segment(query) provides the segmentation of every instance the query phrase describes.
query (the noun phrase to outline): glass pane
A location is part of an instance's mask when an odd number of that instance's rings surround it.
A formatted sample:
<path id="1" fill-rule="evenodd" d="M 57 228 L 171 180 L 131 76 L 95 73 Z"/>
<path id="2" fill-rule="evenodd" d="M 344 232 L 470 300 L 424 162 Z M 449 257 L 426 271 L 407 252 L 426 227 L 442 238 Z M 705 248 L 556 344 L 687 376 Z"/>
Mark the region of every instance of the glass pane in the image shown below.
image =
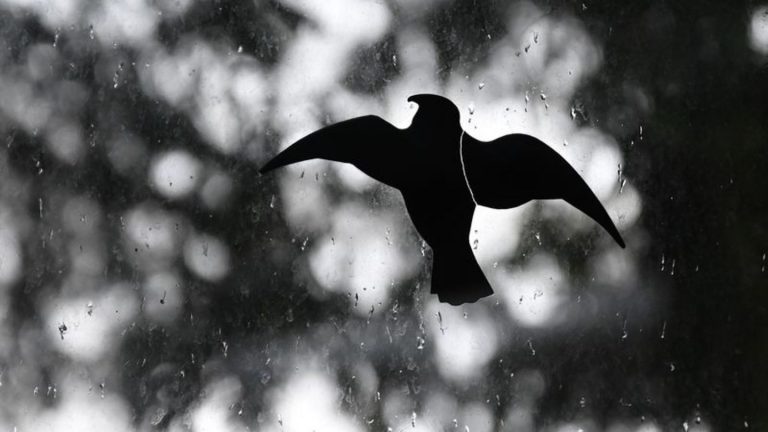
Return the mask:
<path id="1" fill-rule="evenodd" d="M 148 1 L 0 1 L 0 250 L 0 429 L 15 431 L 127 430 L 212 431 L 722 431 L 768 429 L 766 386 L 766 216 L 768 4 L 652 1 L 641 3 L 361 0 Z M 453 306 L 431 293 L 439 277 L 434 250 L 441 235 L 461 239 L 456 265 L 478 265 L 494 292 L 475 301 Z M 263 174 L 258 169 L 303 136 L 336 123 L 371 114 L 404 131 L 367 127 L 352 140 L 330 140 L 310 158 Z M 560 191 L 574 186 L 582 177 L 628 244 L 622 249 L 599 223 L 562 199 L 529 199 L 545 181 Z M 526 138 L 504 138 L 497 156 L 475 159 L 482 142 L 522 133 L 539 139 L 576 170 L 567 182 L 543 160 L 510 149 Z M 445 96 L 457 107 L 460 119 L 429 117 L 432 107 L 409 96 L 427 93 Z M 468 273 L 448 264 L 444 286 L 459 286 Z M 427 156 L 411 149 L 456 130 Z M 472 225 L 454 222 L 453 209 L 467 205 Z M 402 176 L 422 179 L 409 189 L 386 180 Z M 494 209 L 486 197 L 490 189 L 510 200 Z M 432 122 L 421 133 L 409 128 L 417 114 Z M 332 153 L 340 145 L 362 160 Z"/>

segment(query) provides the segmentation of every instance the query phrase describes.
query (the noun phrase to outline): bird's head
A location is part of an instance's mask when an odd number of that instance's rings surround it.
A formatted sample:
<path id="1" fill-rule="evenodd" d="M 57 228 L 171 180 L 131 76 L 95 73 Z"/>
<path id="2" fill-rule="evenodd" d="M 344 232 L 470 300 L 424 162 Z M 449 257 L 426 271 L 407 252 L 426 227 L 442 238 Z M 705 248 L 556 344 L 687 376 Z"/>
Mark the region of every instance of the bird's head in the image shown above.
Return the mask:
<path id="1" fill-rule="evenodd" d="M 415 129 L 423 132 L 438 133 L 442 134 L 447 133 L 460 133 L 461 129 L 460 120 L 460 114 L 459 110 L 453 102 L 446 98 L 438 95 L 430 94 L 418 94 L 409 97 L 407 102 L 412 102 L 418 104 L 418 110 L 413 119 L 410 129 Z"/>

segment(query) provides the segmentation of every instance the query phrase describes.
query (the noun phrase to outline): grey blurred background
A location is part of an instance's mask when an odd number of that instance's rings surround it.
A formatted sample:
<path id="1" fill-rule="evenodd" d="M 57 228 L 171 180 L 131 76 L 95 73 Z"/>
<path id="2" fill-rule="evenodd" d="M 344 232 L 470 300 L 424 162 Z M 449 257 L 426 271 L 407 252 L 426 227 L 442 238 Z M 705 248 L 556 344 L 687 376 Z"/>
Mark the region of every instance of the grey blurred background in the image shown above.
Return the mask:
<path id="1" fill-rule="evenodd" d="M 483 431 L 701 431 L 768 430 L 766 281 L 768 160 L 768 3 L 696 1 L 649 2 L 340 0 L 229 1 L 159 0 L 1 0 L 0 5 L 0 321 L 0 431 Z M 431 253 L 410 224 L 399 194 L 345 165 L 312 160 L 262 178 L 257 167 L 298 138 L 322 126 L 359 115 L 374 114 L 405 128 L 416 110 L 405 98 L 426 91 L 448 96 L 461 108 L 463 127 L 480 140 L 516 132 L 536 135 L 562 154 L 588 181 L 629 243 L 623 251 L 589 219 L 560 202 L 540 202 L 505 211 L 478 208 L 469 242 L 497 294 L 470 305 L 452 308 L 428 294 Z"/>

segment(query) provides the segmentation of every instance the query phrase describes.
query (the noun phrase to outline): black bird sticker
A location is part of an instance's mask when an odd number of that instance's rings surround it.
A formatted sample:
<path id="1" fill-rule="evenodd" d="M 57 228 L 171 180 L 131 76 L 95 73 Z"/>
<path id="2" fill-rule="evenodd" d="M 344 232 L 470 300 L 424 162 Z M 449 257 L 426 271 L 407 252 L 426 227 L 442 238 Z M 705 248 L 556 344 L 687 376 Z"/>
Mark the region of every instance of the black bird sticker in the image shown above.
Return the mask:
<path id="1" fill-rule="evenodd" d="M 262 174 L 287 165 L 316 158 L 352 164 L 371 177 L 400 191 L 413 225 L 433 251 L 431 291 L 440 301 L 455 305 L 474 302 L 494 292 L 475 258 L 469 242 L 470 230 L 475 207 L 479 205 L 499 209 L 514 208 L 534 199 L 563 199 L 590 217 L 603 227 L 623 249 L 625 243 L 603 206 L 582 178 L 558 153 L 536 138 L 523 134 L 510 134 L 485 143 L 476 139 L 461 129 L 459 109 L 449 100 L 438 95 L 420 94 L 409 97 L 408 101 L 418 103 L 418 109 L 409 128 L 399 129 L 377 116 L 369 115 L 340 122 L 316 131 L 297 141 L 271 160 L 260 170 Z"/>

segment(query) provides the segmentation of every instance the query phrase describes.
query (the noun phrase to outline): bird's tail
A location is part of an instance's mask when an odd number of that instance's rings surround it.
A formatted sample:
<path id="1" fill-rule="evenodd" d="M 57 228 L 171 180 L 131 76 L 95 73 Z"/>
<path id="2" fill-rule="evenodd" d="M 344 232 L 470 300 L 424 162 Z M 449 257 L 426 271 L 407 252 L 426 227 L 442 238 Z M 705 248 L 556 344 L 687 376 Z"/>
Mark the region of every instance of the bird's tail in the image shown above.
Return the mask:
<path id="1" fill-rule="evenodd" d="M 572 185 L 564 200 L 584 213 L 601 225 L 613 238 L 621 248 L 625 248 L 625 243 L 617 228 L 601 203 L 584 181 L 579 178 L 583 185 Z"/>
<path id="2" fill-rule="evenodd" d="M 438 295 L 439 301 L 448 303 L 452 305 L 459 305 L 465 303 L 472 303 L 481 298 L 491 295 L 493 291 L 475 258 L 470 247 L 467 243 L 465 247 L 449 247 L 433 248 L 433 255 L 431 293 Z"/>

